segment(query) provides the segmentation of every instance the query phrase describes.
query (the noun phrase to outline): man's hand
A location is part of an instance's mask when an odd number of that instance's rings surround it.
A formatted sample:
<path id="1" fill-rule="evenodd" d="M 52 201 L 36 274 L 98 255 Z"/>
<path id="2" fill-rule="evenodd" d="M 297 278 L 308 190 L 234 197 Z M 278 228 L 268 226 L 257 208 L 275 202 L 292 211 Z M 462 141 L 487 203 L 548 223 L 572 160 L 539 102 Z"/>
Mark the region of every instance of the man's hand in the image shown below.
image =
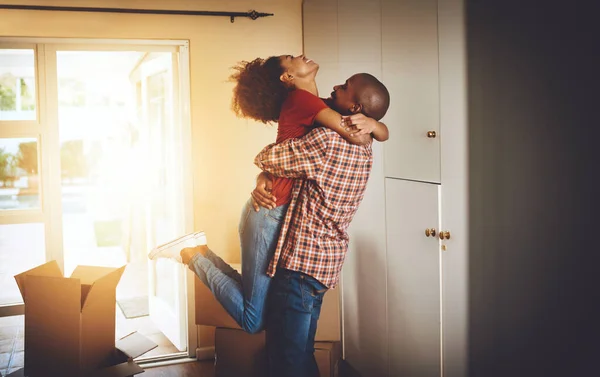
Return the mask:
<path id="1" fill-rule="evenodd" d="M 265 172 L 261 172 L 257 178 L 256 188 L 252 191 L 251 195 L 253 199 L 253 206 L 256 212 L 260 210 L 260 206 L 264 207 L 268 209 L 272 209 L 276 207 L 276 198 L 271 194 L 272 188 L 272 178 L 269 174 Z"/>
<path id="2" fill-rule="evenodd" d="M 360 113 L 349 116 L 343 116 L 344 126 L 348 132 L 351 132 L 351 136 L 357 136 L 361 135 L 370 134 L 376 129 L 378 122 L 374 119 L 368 117 L 361 113 Z"/>

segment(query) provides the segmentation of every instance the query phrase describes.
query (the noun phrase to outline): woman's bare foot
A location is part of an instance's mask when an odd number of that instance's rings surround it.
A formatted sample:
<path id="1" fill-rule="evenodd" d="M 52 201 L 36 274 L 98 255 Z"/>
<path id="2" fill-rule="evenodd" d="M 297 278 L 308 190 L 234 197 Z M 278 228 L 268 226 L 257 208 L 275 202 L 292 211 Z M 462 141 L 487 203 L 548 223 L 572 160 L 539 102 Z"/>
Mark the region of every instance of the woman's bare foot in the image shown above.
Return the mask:
<path id="1" fill-rule="evenodd" d="M 182 259 L 182 263 L 186 264 L 186 266 L 197 253 L 198 253 L 205 257 L 209 249 L 206 245 L 201 245 L 191 248 L 185 248 L 181 250 L 180 255 Z"/>

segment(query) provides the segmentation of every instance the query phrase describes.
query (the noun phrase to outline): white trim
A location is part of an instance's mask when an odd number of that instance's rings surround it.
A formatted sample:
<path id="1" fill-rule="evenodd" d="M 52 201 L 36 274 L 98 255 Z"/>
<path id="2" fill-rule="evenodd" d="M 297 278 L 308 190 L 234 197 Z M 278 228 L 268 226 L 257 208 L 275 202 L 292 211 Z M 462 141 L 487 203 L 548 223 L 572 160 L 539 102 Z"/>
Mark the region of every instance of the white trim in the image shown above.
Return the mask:
<path id="1" fill-rule="evenodd" d="M 58 89 L 56 51 L 55 46 L 43 45 L 39 44 L 38 49 L 38 56 L 40 91 L 40 119 L 43 131 L 40 140 L 40 158 L 42 177 L 42 192 L 43 210 L 46 222 L 46 260 L 56 260 L 60 268 L 64 272 L 63 232 L 62 225 L 61 171 L 60 162 L 60 150 L 58 108 Z"/>
<path id="2" fill-rule="evenodd" d="M 0 48 L 2 48 L 3 44 L 22 45 L 29 44 L 50 44 L 73 45 L 95 45 L 94 50 L 96 50 L 96 45 L 123 45 L 130 46 L 134 45 L 145 46 L 189 46 L 189 40 L 179 40 L 133 39 L 110 39 L 88 38 L 59 38 L 15 37 L 0 37 Z"/>
<path id="3" fill-rule="evenodd" d="M 38 210 L 0 210 L 0 225 L 22 224 L 37 223 L 44 223 L 44 216 L 41 210 L 37 209 Z"/>
<path id="4" fill-rule="evenodd" d="M 179 122 L 180 139 L 182 143 L 182 174 L 184 193 L 184 201 L 187 205 L 183 208 L 185 233 L 190 233 L 194 231 L 193 196 L 192 144 L 191 108 L 190 104 L 191 98 L 189 50 L 188 45 L 184 45 L 179 48 L 178 64 L 173 66 L 178 70 L 179 80 L 179 86 L 178 97 L 179 109 L 178 113 L 180 117 Z M 186 268 L 186 286 L 185 288 L 187 300 L 188 347 L 189 356 L 193 357 L 198 343 L 197 334 L 197 327 L 195 323 L 195 295 L 194 293 L 195 275 Z"/>
<path id="5" fill-rule="evenodd" d="M 0 49 L 35 49 L 36 43 L 37 42 L 32 41 L 28 42 L 12 38 L 10 38 L 0 37 Z"/>
<path id="6" fill-rule="evenodd" d="M 200 361 L 201 360 L 214 360 L 215 358 L 215 349 L 214 345 L 209 347 L 203 347 L 197 348 L 195 353 L 196 355 L 196 359 Z"/>
<path id="7" fill-rule="evenodd" d="M 444 242 L 448 250 L 443 252 L 442 299 L 444 303 L 442 314 L 444 332 L 442 340 L 443 354 L 443 377 L 461 377 L 467 375 L 469 362 L 468 345 L 469 297 L 468 277 L 469 273 L 468 244 L 469 237 L 468 212 L 468 146 L 467 59 L 465 20 L 465 6 L 463 0 L 445 0 L 438 2 L 438 10 L 440 89 L 441 171 L 441 219 L 443 230 L 451 232 L 451 239 Z"/>
<path id="8" fill-rule="evenodd" d="M 433 236 L 438 239 L 436 240 L 438 244 L 437 250 L 438 254 L 439 284 L 439 321 L 440 337 L 439 341 L 440 363 L 440 377 L 444 377 L 444 354 L 445 356 L 444 347 L 444 303 L 444 267 L 443 263 L 444 251 L 442 248 L 445 243 L 441 238 Z M 443 201 L 442 192 L 444 187 L 442 185 L 438 185 L 437 199 L 438 203 L 438 220 L 437 218 L 438 234 L 445 230 L 442 217 L 442 199 Z"/>
<path id="9" fill-rule="evenodd" d="M 12 121 L 0 120 L 0 138 L 36 138 L 40 136 L 41 130 L 41 125 L 36 121 L 29 120 L 17 121 Z M 39 104 L 39 101 L 36 102 Z"/>
<path id="10" fill-rule="evenodd" d="M 24 304 L 22 303 L 20 304 L 16 304 L 0 305 L 0 318 L 3 317 L 20 315 L 24 315 Z"/>
<path id="11" fill-rule="evenodd" d="M 178 45 L 151 45 L 129 44 L 81 44 L 57 43 L 55 44 L 48 44 L 46 45 L 59 46 L 58 51 L 104 51 L 115 52 L 124 51 L 147 52 L 163 52 L 176 53 L 178 50 Z"/>
<path id="12" fill-rule="evenodd" d="M 186 360 L 192 361 L 193 359 L 186 357 L 185 352 L 176 352 L 176 353 L 164 355 L 156 356 L 139 356 L 138 358 L 134 359 L 141 367 L 145 367 L 149 365 L 155 366 L 164 365 L 174 364 L 179 363 L 186 362 Z"/>
<path id="13" fill-rule="evenodd" d="M 178 357 L 174 358 L 170 358 L 165 360 L 152 361 L 144 362 L 138 362 L 138 365 L 144 369 L 149 369 L 155 367 L 165 366 L 186 363 L 199 361 L 195 358 Z"/>

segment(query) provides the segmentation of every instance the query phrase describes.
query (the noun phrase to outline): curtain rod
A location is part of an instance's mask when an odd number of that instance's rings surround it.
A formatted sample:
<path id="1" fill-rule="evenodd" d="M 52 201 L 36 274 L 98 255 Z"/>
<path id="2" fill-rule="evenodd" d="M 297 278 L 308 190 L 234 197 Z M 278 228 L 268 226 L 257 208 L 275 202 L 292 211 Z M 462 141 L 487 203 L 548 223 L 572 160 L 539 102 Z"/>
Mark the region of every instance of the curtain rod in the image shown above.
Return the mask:
<path id="1" fill-rule="evenodd" d="M 273 13 L 261 13 L 254 10 L 246 12 L 211 11 L 201 11 L 146 9 L 118 8 L 79 7 L 53 6 L 21 5 L 10 5 L 0 4 L 0 9 L 21 10 L 61 11 L 84 12 L 107 13 L 151 14 L 164 15 L 181 15 L 204 16 L 221 16 L 230 17 L 230 23 L 234 22 L 235 17 L 246 17 L 255 20 L 261 17 L 273 16 Z"/>

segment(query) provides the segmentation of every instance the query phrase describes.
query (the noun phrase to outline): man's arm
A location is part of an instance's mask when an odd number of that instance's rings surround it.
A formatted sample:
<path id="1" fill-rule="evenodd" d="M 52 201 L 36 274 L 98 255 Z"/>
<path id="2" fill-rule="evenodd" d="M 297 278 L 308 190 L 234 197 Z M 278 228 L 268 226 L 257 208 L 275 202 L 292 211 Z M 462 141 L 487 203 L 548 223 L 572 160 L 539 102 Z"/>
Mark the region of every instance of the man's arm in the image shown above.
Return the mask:
<path id="1" fill-rule="evenodd" d="M 330 152 L 328 147 L 331 142 L 330 138 L 335 136 L 331 132 L 323 128 L 316 128 L 301 139 L 290 139 L 278 144 L 272 144 L 264 148 L 256 157 L 254 163 L 262 170 L 278 177 L 314 179 L 320 174 L 322 166 L 327 159 Z"/>
<path id="2" fill-rule="evenodd" d="M 272 193 L 272 176 L 268 173 L 262 172 L 257 176 L 256 183 L 256 188 L 252 191 L 251 195 L 253 199 L 252 204 L 255 210 L 255 211 L 259 211 L 260 206 L 264 207 L 268 209 L 272 209 L 276 207 L 276 197 Z"/>

